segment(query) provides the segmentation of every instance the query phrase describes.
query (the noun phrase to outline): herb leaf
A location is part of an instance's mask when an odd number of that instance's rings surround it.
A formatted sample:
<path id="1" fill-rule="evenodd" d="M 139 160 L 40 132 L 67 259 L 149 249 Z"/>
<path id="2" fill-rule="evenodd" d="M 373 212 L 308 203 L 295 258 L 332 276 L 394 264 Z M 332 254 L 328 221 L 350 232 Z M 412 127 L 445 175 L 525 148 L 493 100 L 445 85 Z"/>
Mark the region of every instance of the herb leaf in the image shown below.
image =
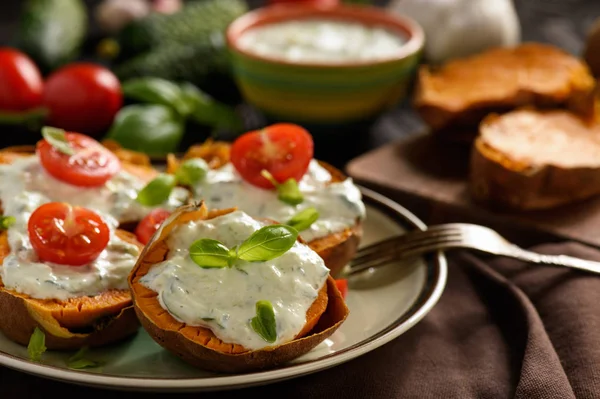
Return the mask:
<path id="1" fill-rule="evenodd" d="M 302 194 L 299 189 L 297 181 L 293 178 L 287 179 L 284 183 L 280 183 L 273 177 L 271 173 L 266 170 L 262 170 L 261 175 L 272 183 L 278 192 L 278 199 L 283 202 L 292 205 L 297 205 L 303 202 L 304 199 Z"/>
<path id="2" fill-rule="evenodd" d="M 272 304 L 268 301 L 262 300 L 257 302 L 256 303 L 256 316 L 251 319 L 251 326 L 255 332 L 263 338 L 267 342 L 271 343 L 275 342 L 277 338 L 276 323 L 274 311 Z"/>
<path id="3" fill-rule="evenodd" d="M 234 259 L 231 254 L 228 248 L 217 240 L 209 239 L 200 239 L 193 242 L 189 248 L 190 258 L 199 266 L 203 268 L 221 268 L 228 267 Z"/>
<path id="4" fill-rule="evenodd" d="M 13 216 L 0 216 L 0 230 L 6 230 L 16 222 L 16 218 Z"/>
<path id="5" fill-rule="evenodd" d="M 30 338 L 27 348 L 28 353 L 30 360 L 38 362 L 41 358 L 42 354 L 46 351 L 45 340 L 45 335 L 43 331 L 36 327 Z"/>
<path id="6" fill-rule="evenodd" d="M 297 239 L 298 233 L 294 228 L 286 225 L 277 224 L 266 226 L 254 232 L 250 237 L 240 244 L 237 250 L 237 257 L 243 260 L 252 262 L 259 261 L 265 261 L 273 259 L 280 256 L 289 250 L 293 246 Z"/>
<path id="7" fill-rule="evenodd" d="M 67 367 L 74 369 L 92 368 L 100 366 L 100 362 L 98 362 L 84 357 L 87 355 L 88 349 L 87 347 L 82 347 L 80 350 L 67 360 Z"/>
<path id="8" fill-rule="evenodd" d="M 43 126 L 41 131 L 44 138 L 50 145 L 59 151 L 67 155 L 74 155 L 75 151 L 66 137 L 65 130 L 47 126 Z"/>
<path id="9" fill-rule="evenodd" d="M 197 183 L 203 179 L 208 172 L 209 168 L 208 164 L 203 159 L 199 158 L 193 158 L 184 161 L 180 166 L 175 173 L 175 175 L 177 182 L 183 185 L 191 186 Z"/>
<path id="10" fill-rule="evenodd" d="M 319 214 L 315 207 L 309 207 L 299 212 L 292 217 L 286 224 L 294 228 L 298 231 L 302 231 L 308 228 L 319 218 Z"/>
<path id="11" fill-rule="evenodd" d="M 147 184 L 143 189 L 139 191 L 136 200 L 139 203 L 146 206 L 154 206 L 159 205 L 167 201 L 172 191 L 176 184 L 176 180 L 175 176 L 169 174 L 161 173 L 154 179 Z"/>

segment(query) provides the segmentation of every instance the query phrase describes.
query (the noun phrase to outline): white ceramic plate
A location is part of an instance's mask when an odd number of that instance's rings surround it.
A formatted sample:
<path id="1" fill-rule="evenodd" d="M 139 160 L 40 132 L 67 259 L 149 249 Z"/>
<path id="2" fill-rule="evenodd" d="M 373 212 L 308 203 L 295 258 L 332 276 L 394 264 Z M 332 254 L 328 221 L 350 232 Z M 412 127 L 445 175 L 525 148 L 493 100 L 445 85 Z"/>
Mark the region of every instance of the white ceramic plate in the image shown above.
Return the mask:
<path id="1" fill-rule="evenodd" d="M 443 254 L 438 253 L 433 255 L 384 267 L 376 270 L 368 271 L 349 280 L 349 292 L 347 298 L 350 313 L 345 323 L 328 339 L 310 352 L 286 366 L 274 370 L 236 375 L 215 374 L 192 368 L 157 344 L 141 329 L 135 337 L 117 345 L 91 351 L 88 357 L 104 364 L 99 368 L 73 370 L 66 367 L 66 361 L 73 353 L 46 352 L 39 364 L 28 360 L 26 348 L 13 343 L 0 334 L 0 364 L 18 370 L 39 376 L 77 384 L 122 390 L 155 391 L 200 391 L 228 389 L 271 383 L 304 375 L 338 365 L 375 349 L 406 332 L 423 318 L 433 307 L 440 297 L 446 283 L 447 267 Z M 362 189 L 367 207 L 367 215 L 362 246 L 409 230 L 425 228 L 424 224 L 403 207 L 368 189 Z"/>

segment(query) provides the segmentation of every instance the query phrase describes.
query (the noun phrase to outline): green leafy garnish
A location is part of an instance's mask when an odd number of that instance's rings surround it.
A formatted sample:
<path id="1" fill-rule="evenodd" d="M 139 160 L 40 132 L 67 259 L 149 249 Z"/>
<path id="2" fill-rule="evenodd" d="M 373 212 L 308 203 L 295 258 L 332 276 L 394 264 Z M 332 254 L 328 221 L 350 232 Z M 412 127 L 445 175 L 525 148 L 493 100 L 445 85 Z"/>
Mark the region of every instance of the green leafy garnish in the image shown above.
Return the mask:
<path id="1" fill-rule="evenodd" d="M 315 207 L 309 207 L 299 212 L 292 217 L 286 224 L 294 228 L 298 231 L 302 231 L 308 228 L 319 218 L 319 214 Z"/>
<path id="2" fill-rule="evenodd" d="M 67 155 L 74 155 L 75 151 L 66 137 L 65 130 L 47 126 L 42 128 L 42 135 L 47 142 L 53 147 L 59 151 Z"/>
<path id="3" fill-rule="evenodd" d="M 216 240 L 210 239 L 202 239 L 194 241 L 189 249 L 190 257 L 198 266 L 205 268 L 219 268 L 230 267 L 239 259 L 250 262 L 258 262 L 271 260 L 282 255 L 286 252 L 293 246 L 297 239 L 298 233 L 294 228 L 286 225 L 268 225 L 256 231 L 238 246 L 230 249 L 223 244 Z"/>
<path id="4" fill-rule="evenodd" d="M 99 362 L 86 358 L 85 355 L 87 355 L 88 350 L 87 346 L 80 349 L 80 350 L 67 360 L 67 367 L 74 369 L 94 368 L 100 366 L 100 362 Z"/>
<path id="5" fill-rule="evenodd" d="M 283 202 L 292 205 L 297 205 L 303 202 L 303 196 L 299 189 L 297 181 L 293 178 L 289 178 L 284 183 L 280 183 L 273 177 L 271 173 L 266 170 L 262 170 L 261 175 L 272 183 L 278 192 L 278 199 Z"/>
<path id="6" fill-rule="evenodd" d="M 193 242 L 189 249 L 191 259 L 198 265 L 204 268 L 218 268 L 229 267 L 232 257 L 229 249 L 217 240 L 209 239 L 200 239 Z"/>
<path id="7" fill-rule="evenodd" d="M 161 173 L 154 179 L 147 184 L 143 189 L 139 191 L 136 200 L 139 203 L 146 206 L 154 206 L 159 205 L 167 201 L 172 191 L 176 184 L 176 180 L 175 176 L 169 174 Z"/>
<path id="8" fill-rule="evenodd" d="M 176 172 L 175 175 L 178 183 L 183 185 L 190 186 L 194 185 L 203 179 L 207 174 L 210 168 L 207 163 L 203 159 L 199 158 L 193 158 L 184 161 L 179 167 Z"/>
<path id="9" fill-rule="evenodd" d="M 295 229 L 289 226 L 277 224 L 263 227 L 255 232 L 238 247 L 236 252 L 239 259 L 252 262 L 259 261 L 266 261 L 280 256 L 289 250 L 293 246 L 297 239 L 298 233 Z"/>
<path id="10" fill-rule="evenodd" d="M 267 342 L 272 343 L 276 341 L 277 337 L 275 316 L 272 304 L 269 301 L 261 300 L 256 303 L 256 316 L 251 319 L 251 326 L 255 332 L 263 338 Z"/>
<path id="11" fill-rule="evenodd" d="M 30 338 L 27 348 L 28 353 L 30 360 L 38 362 L 41 358 L 42 354 L 46 351 L 45 340 L 45 334 L 37 327 L 36 327 Z"/>
<path id="12" fill-rule="evenodd" d="M 16 222 L 16 218 L 12 216 L 0 216 L 0 230 L 6 230 Z"/>

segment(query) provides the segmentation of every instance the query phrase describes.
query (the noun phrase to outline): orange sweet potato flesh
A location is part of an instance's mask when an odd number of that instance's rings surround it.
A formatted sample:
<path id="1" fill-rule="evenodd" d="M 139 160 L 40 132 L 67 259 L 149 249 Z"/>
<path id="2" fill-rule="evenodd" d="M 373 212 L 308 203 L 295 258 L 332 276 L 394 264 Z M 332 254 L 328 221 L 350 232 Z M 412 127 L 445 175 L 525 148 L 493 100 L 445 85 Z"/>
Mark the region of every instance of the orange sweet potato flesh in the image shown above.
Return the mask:
<path id="1" fill-rule="evenodd" d="M 202 202 L 199 206 L 193 205 L 180 208 L 163 225 L 163 229 L 147 244 L 136 265 L 129 276 L 129 282 L 137 315 L 143 326 L 158 343 L 194 366 L 218 372 L 240 372 L 274 367 L 293 359 L 309 351 L 332 334 L 343 322 L 347 316 L 348 309 L 337 288 L 333 279 L 329 277 L 327 283 L 320 291 L 317 298 L 307 311 L 306 324 L 293 341 L 274 347 L 251 351 L 238 344 L 224 342 L 215 336 L 210 329 L 197 326 L 189 326 L 176 320 L 161 306 L 157 298 L 157 293 L 147 288 L 139 282 L 152 266 L 166 259 L 169 249 L 166 243 L 167 236 L 175 226 L 194 220 L 210 219 L 235 210 L 233 209 L 208 211 Z"/>
<path id="2" fill-rule="evenodd" d="M 322 257 L 326 265 L 330 270 L 330 274 L 334 277 L 339 276 L 344 268 L 354 256 L 362 238 L 362 226 L 359 219 L 355 225 L 351 226 L 340 232 L 330 234 L 324 237 L 313 240 L 307 243 L 310 247 Z M 197 158 L 201 158 L 208 162 L 211 168 L 217 168 L 229 162 L 230 144 L 226 142 L 220 141 L 216 142 L 209 140 L 201 144 L 191 146 L 188 151 L 184 154 L 183 159 Z M 325 162 L 319 161 L 320 165 L 326 169 L 331 174 L 332 178 L 331 182 L 340 182 L 348 178 L 340 170 Z M 174 173 L 180 163 L 172 154 L 168 158 L 168 162 L 167 173 Z"/>
<path id="3" fill-rule="evenodd" d="M 9 339 L 26 346 L 36 326 L 45 332 L 47 349 L 66 350 L 89 346 L 101 346 L 121 340 L 135 333 L 139 327 L 129 290 L 111 290 L 92 297 L 71 298 L 65 301 L 36 299 L 13 291 L 5 287 L 0 278 L 0 329 Z M 0 263 L 10 252 L 6 230 L 0 233 Z M 142 247 L 132 234 L 118 229 L 117 234 L 121 239 Z"/>
<path id="4" fill-rule="evenodd" d="M 461 135 L 463 140 L 468 135 L 472 140 L 477 132 L 477 125 L 489 112 L 504 112 L 523 106 L 533 106 L 541 108 L 561 108 L 570 110 L 587 119 L 593 118 L 595 109 L 595 81 L 589 69 L 583 61 L 554 46 L 540 43 L 524 43 L 513 48 L 496 48 L 468 57 L 451 61 L 439 68 L 423 65 L 419 71 L 414 100 L 415 108 L 427 125 L 434 131 L 442 133 L 443 137 Z"/>

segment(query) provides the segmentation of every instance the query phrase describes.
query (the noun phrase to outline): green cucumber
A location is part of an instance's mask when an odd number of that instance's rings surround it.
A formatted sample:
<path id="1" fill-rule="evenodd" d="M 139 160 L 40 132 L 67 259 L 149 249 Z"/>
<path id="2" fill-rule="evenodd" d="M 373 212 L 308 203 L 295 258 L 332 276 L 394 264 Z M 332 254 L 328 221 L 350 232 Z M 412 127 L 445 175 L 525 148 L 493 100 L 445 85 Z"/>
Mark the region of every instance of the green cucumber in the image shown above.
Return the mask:
<path id="1" fill-rule="evenodd" d="M 29 55 L 38 65 L 42 71 L 46 73 L 76 59 L 79 55 L 81 47 L 85 39 L 88 27 L 88 19 L 86 7 L 82 0 L 25 0 L 16 35 L 16 46 Z"/>

